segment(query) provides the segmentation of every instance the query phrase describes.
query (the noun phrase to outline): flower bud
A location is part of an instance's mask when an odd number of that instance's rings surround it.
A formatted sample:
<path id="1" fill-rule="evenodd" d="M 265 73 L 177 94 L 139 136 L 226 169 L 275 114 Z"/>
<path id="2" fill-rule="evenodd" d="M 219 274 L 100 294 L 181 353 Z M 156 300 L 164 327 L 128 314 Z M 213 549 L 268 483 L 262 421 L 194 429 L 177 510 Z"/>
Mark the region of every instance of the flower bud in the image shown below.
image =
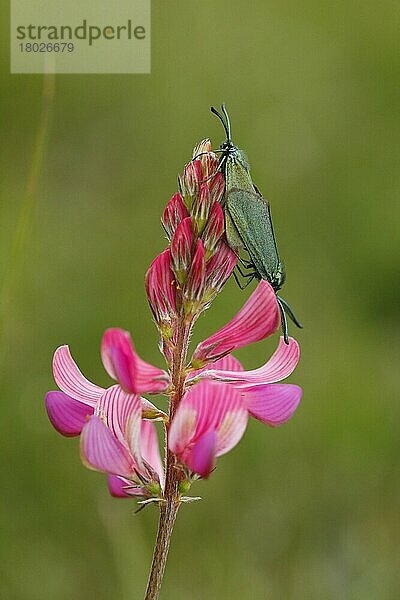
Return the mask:
<path id="1" fill-rule="evenodd" d="M 237 263 L 237 256 L 231 249 L 224 240 L 221 240 L 218 245 L 212 258 L 207 262 L 206 269 L 205 297 L 207 298 L 207 302 L 210 302 L 222 288 L 233 271 Z"/>
<path id="2" fill-rule="evenodd" d="M 199 234 L 201 234 L 207 221 L 208 217 L 212 204 L 210 195 L 210 191 L 207 183 L 203 183 L 201 186 L 199 191 L 193 204 L 192 214 L 197 226 Z"/>
<path id="3" fill-rule="evenodd" d="M 224 215 L 221 207 L 219 203 L 215 202 L 212 207 L 204 230 L 202 236 L 203 243 L 206 251 L 206 261 L 214 254 L 217 245 L 224 231 Z"/>
<path id="4" fill-rule="evenodd" d="M 223 174 L 221 172 L 217 172 L 209 181 L 209 185 L 211 200 L 213 202 L 218 201 L 216 202 L 221 202 L 225 191 L 225 182 Z"/>
<path id="5" fill-rule="evenodd" d="M 189 216 L 189 214 L 180 193 L 177 193 L 172 196 L 166 207 L 162 216 L 162 223 L 165 230 L 169 239 L 171 239 L 177 227 L 182 220 Z"/>
<path id="6" fill-rule="evenodd" d="M 185 167 L 183 174 L 179 178 L 180 191 L 184 200 L 184 202 L 188 210 L 191 210 L 194 197 L 197 193 L 203 179 L 201 161 L 199 160 L 191 160 Z"/>
<path id="7" fill-rule="evenodd" d="M 171 267 L 171 250 L 168 248 L 155 258 L 148 270 L 146 276 L 146 291 L 151 309 L 153 313 L 155 320 L 160 329 L 162 336 L 168 338 L 172 335 L 172 322 L 176 315 L 176 285 L 173 273 Z"/>
<path id="8" fill-rule="evenodd" d="M 184 295 L 186 302 L 187 312 L 191 312 L 192 309 L 197 310 L 196 303 L 201 302 L 204 290 L 206 269 L 205 258 L 205 252 L 203 242 L 198 238 L 191 266 L 187 278 L 184 289 Z"/>
<path id="9" fill-rule="evenodd" d="M 186 217 L 177 227 L 171 242 L 172 268 L 178 282 L 183 285 L 186 279 L 189 268 L 191 263 L 193 246 L 194 239 L 192 221 L 191 217 Z"/>

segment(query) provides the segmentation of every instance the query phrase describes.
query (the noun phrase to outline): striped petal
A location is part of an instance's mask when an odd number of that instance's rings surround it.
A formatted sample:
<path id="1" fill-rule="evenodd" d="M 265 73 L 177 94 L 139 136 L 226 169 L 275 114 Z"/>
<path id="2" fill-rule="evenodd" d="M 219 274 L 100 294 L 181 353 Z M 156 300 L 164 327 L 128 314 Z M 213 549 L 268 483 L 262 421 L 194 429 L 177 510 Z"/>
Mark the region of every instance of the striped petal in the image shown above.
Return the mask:
<path id="1" fill-rule="evenodd" d="M 248 413 L 239 393 L 232 387 L 225 384 L 203 381 L 189 389 L 178 408 L 170 428 L 168 438 L 168 446 L 178 457 L 185 464 L 200 475 L 204 475 L 204 468 L 202 472 L 193 468 L 194 464 L 211 465 L 211 455 L 217 457 L 227 452 L 237 444 L 241 438 L 247 425 Z M 214 432 L 215 438 L 209 432 Z"/>
<path id="2" fill-rule="evenodd" d="M 140 358 L 135 351 L 130 336 L 128 332 L 118 328 L 112 328 L 105 331 L 103 338 L 101 348 L 101 353 L 104 366 L 109 375 L 118 382 L 127 392 L 134 393 L 159 393 L 165 391 L 169 380 L 166 372 L 151 365 Z"/>
<path id="3" fill-rule="evenodd" d="M 79 435 L 89 416 L 93 414 L 93 407 L 76 400 L 64 393 L 59 391 L 51 391 L 46 394 L 45 403 L 48 416 L 55 429 L 64 436 L 71 437 Z"/>
<path id="4" fill-rule="evenodd" d="M 56 349 L 53 359 L 53 370 L 54 378 L 59 388 L 68 395 L 74 399 L 87 405 L 94 407 L 104 391 L 104 389 L 92 383 L 85 378 L 79 369 L 72 357 L 68 346 L 64 345 Z"/>
<path id="5" fill-rule="evenodd" d="M 206 369 L 187 379 L 208 379 L 218 381 L 222 381 L 232 384 L 239 389 L 245 389 L 251 386 L 277 382 L 284 379 L 290 375 L 298 364 L 300 352 L 298 343 L 293 338 L 289 338 L 289 344 L 286 344 L 281 336 L 278 348 L 268 362 L 261 367 L 257 369 L 249 371 L 236 371 L 217 369 Z"/>
<path id="6" fill-rule="evenodd" d="M 273 427 L 281 425 L 290 419 L 298 406 L 301 399 L 302 390 L 299 386 L 291 384 L 269 384 L 247 388 L 244 394 L 244 401 L 250 414 L 257 419 L 268 425 Z"/>
<path id="7" fill-rule="evenodd" d="M 237 315 L 222 328 L 197 346 L 192 359 L 194 364 L 203 363 L 213 361 L 226 354 L 251 343 L 264 339 L 276 331 L 280 321 L 280 313 L 275 293 L 271 285 L 265 281 L 261 281 Z"/>
<path id="8" fill-rule="evenodd" d="M 114 436 L 112 432 L 97 415 L 93 415 L 83 428 L 80 440 L 81 459 L 86 466 L 92 469 L 121 476 L 130 477 L 134 471 L 134 465 L 129 453 L 122 443 Z"/>
<path id="9" fill-rule="evenodd" d="M 100 417 L 117 438 L 121 444 L 125 445 L 128 451 L 131 449 L 127 440 L 127 429 L 129 420 L 133 420 L 140 425 L 142 413 L 142 405 L 140 396 L 133 394 L 129 394 L 122 389 L 119 385 L 114 385 L 106 390 L 100 398 L 95 410 L 95 414 Z"/>
<path id="10" fill-rule="evenodd" d="M 158 439 L 155 426 L 151 421 L 142 420 L 141 424 L 140 439 L 140 447 L 142 458 L 152 469 L 157 475 L 162 487 L 164 486 L 164 472 L 160 455 Z"/>

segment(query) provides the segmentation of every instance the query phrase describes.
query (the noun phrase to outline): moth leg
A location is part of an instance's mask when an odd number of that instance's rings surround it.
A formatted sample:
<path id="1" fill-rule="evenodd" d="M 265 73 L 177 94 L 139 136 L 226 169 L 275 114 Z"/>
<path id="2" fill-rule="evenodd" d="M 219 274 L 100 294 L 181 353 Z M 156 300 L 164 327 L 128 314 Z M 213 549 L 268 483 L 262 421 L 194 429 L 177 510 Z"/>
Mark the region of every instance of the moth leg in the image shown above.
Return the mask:
<path id="1" fill-rule="evenodd" d="M 245 278 L 250 278 L 248 277 L 254 278 L 256 275 L 256 273 L 254 269 L 254 265 L 252 264 L 250 264 L 246 267 L 244 268 L 253 268 L 253 271 L 250 273 L 243 272 L 240 266 L 240 263 L 237 263 L 236 268 L 240 275 Z"/>
<path id="2" fill-rule="evenodd" d="M 243 257 L 238 256 L 238 259 L 243 267 L 246 269 L 254 268 L 254 265 L 251 260 L 247 260 L 242 258 Z"/>
<path id="3" fill-rule="evenodd" d="M 283 305 L 280 297 L 276 296 L 280 311 L 281 317 L 281 324 L 284 340 L 287 345 L 289 344 L 288 329 L 287 319 L 286 316 L 285 309 L 284 305 Z"/>
<path id="4" fill-rule="evenodd" d="M 303 328 L 302 324 L 299 321 L 293 311 L 291 307 L 283 298 L 279 297 L 279 299 L 282 304 L 286 309 L 286 310 L 294 324 L 299 328 Z"/>
<path id="5" fill-rule="evenodd" d="M 237 284 L 240 289 L 243 290 L 249 285 L 255 276 L 255 274 L 247 274 L 248 280 L 244 285 L 241 283 L 236 273 L 236 268 L 233 272 L 234 277 Z"/>

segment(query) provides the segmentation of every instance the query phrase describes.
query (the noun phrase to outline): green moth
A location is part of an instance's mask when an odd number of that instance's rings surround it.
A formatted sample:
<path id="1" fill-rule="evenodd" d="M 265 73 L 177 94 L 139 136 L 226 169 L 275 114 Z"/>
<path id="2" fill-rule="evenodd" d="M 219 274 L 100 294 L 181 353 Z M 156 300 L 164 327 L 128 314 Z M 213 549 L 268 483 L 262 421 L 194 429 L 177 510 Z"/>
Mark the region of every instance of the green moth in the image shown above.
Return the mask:
<path id="1" fill-rule="evenodd" d="M 245 250 L 249 258 L 245 260 L 239 257 L 238 270 L 243 277 L 251 279 L 255 278 L 259 280 L 263 279 L 269 282 L 275 291 L 281 314 L 282 329 L 285 342 L 288 343 L 288 329 L 286 313 L 298 327 L 302 327 L 293 312 L 289 304 L 277 294 L 285 282 L 285 271 L 283 263 L 279 256 L 271 218 L 270 207 L 268 200 L 264 199 L 259 191 L 252 181 L 248 163 L 244 152 L 234 145 L 231 138 L 231 128 L 229 116 L 224 105 L 221 105 L 222 114 L 212 106 L 211 110 L 222 122 L 227 138 L 220 148 L 219 170 L 223 172 L 226 184 L 223 206 L 225 217 L 226 233 L 228 244 L 239 255 L 240 250 Z M 245 268 L 247 272 L 241 270 L 240 263 Z M 244 287 L 240 283 L 235 273 L 239 287 Z"/>

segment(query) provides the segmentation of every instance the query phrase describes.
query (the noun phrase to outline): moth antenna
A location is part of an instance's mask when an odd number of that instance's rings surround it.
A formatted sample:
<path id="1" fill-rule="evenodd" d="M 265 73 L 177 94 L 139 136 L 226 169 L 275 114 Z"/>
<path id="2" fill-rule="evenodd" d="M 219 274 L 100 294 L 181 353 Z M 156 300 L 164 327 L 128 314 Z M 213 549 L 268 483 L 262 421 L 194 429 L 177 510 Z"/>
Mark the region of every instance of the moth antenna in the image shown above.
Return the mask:
<path id="1" fill-rule="evenodd" d="M 227 131 L 228 141 L 231 142 L 231 124 L 228 112 L 227 111 L 225 104 L 223 103 L 221 106 L 222 111 L 225 117 L 227 126 Z"/>
<path id="2" fill-rule="evenodd" d="M 227 141 L 230 141 L 230 124 L 229 127 L 221 113 L 218 111 L 213 107 L 210 108 L 210 109 L 212 113 L 216 115 L 219 119 L 221 122 L 223 126 L 227 137 Z"/>

